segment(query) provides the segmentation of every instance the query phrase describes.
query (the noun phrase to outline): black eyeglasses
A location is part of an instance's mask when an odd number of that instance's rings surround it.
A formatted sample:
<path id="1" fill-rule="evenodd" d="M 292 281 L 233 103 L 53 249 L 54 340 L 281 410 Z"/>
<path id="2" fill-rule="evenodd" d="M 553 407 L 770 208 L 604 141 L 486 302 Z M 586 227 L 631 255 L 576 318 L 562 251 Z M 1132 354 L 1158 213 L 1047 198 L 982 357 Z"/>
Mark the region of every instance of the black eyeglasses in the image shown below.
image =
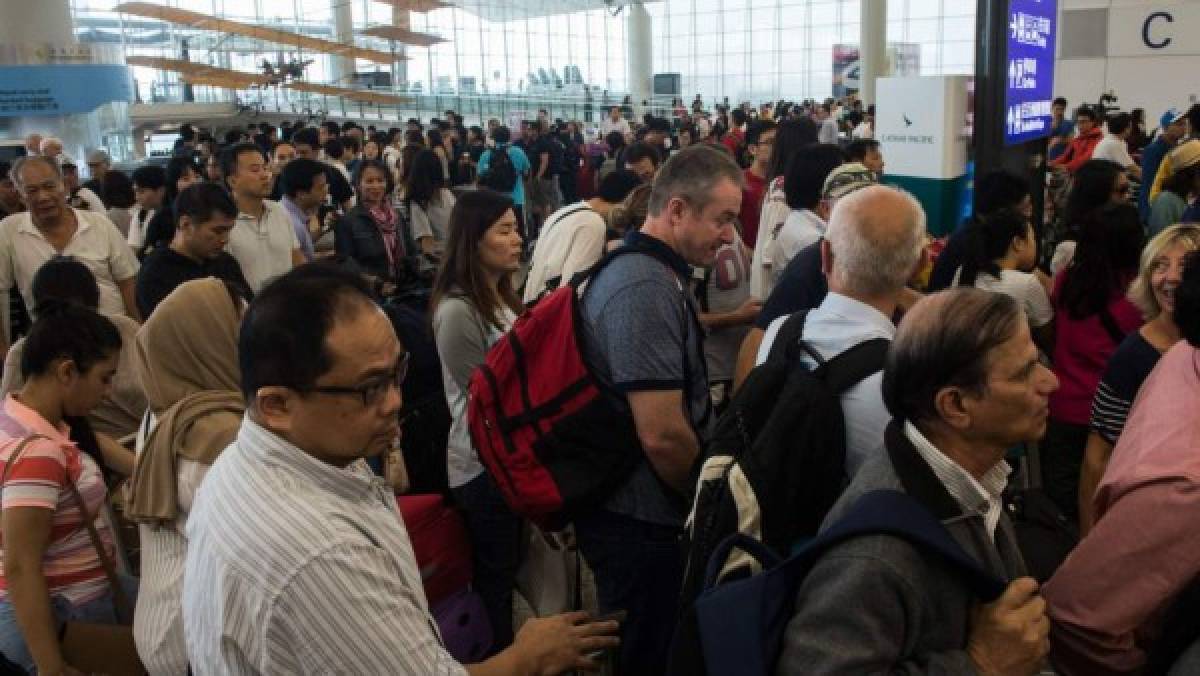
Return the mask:
<path id="1" fill-rule="evenodd" d="M 392 373 L 379 376 L 358 387 L 328 386 L 316 386 L 306 389 L 311 392 L 334 395 L 355 395 L 360 397 L 364 407 L 376 406 L 392 387 L 400 389 L 407 374 L 410 358 L 410 353 L 405 352 Z"/>

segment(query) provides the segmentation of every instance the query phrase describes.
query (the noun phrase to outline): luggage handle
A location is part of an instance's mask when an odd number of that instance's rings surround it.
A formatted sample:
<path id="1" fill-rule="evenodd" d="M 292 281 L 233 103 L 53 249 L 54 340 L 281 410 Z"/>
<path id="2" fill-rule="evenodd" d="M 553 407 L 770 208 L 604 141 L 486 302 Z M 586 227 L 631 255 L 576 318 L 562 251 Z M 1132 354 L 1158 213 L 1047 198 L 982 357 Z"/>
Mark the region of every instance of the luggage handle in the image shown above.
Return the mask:
<path id="1" fill-rule="evenodd" d="M 778 565 L 782 558 L 769 547 L 761 542 L 741 532 L 735 532 L 720 542 L 714 550 L 707 563 L 703 589 L 707 590 L 716 585 L 717 579 L 729 555 L 735 548 L 740 549 L 761 565 L 764 570 Z"/>

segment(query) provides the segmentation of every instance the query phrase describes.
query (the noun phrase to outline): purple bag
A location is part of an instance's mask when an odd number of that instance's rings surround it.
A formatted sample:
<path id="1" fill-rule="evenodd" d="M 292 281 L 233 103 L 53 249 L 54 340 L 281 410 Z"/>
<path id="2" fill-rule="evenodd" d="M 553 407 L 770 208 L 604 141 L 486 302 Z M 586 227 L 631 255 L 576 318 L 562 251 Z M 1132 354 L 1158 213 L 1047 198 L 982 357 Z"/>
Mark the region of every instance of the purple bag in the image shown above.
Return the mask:
<path id="1" fill-rule="evenodd" d="M 480 662 L 491 648 L 493 641 L 492 629 L 481 597 L 475 592 L 469 589 L 464 589 L 448 597 L 432 607 L 431 612 L 439 628 L 446 649 L 459 663 L 470 664 Z"/>

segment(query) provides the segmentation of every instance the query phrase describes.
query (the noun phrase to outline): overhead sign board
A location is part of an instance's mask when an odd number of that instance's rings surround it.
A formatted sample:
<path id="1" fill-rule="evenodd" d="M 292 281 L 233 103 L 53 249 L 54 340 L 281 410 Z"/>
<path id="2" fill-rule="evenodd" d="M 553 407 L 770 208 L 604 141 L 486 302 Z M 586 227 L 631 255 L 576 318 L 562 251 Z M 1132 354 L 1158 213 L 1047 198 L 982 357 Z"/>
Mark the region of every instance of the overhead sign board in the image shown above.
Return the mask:
<path id="1" fill-rule="evenodd" d="M 1054 89 L 1055 46 L 1057 31 L 1057 0 L 1010 0 L 1009 23 L 1007 28 L 1005 118 L 1005 142 L 1010 146 L 1050 135 L 1051 130 L 1051 111 Z"/>

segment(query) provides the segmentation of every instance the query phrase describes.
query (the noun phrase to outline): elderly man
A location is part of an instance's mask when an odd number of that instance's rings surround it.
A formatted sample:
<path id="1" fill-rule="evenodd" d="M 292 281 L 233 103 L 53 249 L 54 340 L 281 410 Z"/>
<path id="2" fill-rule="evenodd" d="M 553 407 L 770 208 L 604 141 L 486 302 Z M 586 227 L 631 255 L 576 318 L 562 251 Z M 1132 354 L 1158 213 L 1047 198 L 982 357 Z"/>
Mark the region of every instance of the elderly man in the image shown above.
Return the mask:
<path id="1" fill-rule="evenodd" d="M 140 321 L 135 300 L 135 279 L 139 265 L 120 231 L 103 214 L 71 208 L 67 203 L 67 192 L 60 166 L 48 157 L 35 156 L 18 158 L 11 173 L 28 211 L 12 215 L 0 222 L 0 289 L 4 289 L 4 298 L 0 298 L 0 309 L 6 336 L 9 324 L 7 292 L 16 283 L 28 307 L 34 308 L 31 285 L 34 274 L 47 260 L 60 255 L 71 256 L 89 265 L 100 289 L 99 311 L 106 314 L 125 314 Z"/>
<path id="2" fill-rule="evenodd" d="M 111 167 L 111 158 L 106 150 L 98 148 L 88 152 L 86 156 L 86 162 L 90 177 L 82 186 L 99 196 L 104 203 L 108 204 L 108 197 L 104 189 L 104 180 Z"/>
<path id="3" fill-rule="evenodd" d="M 884 399 L 894 419 L 887 431 L 885 451 L 868 460 L 827 518 L 826 528 L 866 493 L 882 489 L 905 492 L 941 520 L 951 536 L 981 568 L 1010 583 L 1000 599 L 982 605 L 944 560 L 926 555 L 906 541 L 888 535 L 862 536 L 833 547 L 816 563 L 802 583 L 795 612 L 787 628 L 777 674 L 937 673 L 942 674 L 1036 674 L 1048 650 L 1048 622 L 1035 580 L 1024 576 L 1024 566 L 1012 527 L 1003 511 L 1001 497 L 1009 472 L 1004 453 L 1015 444 L 1039 439 L 1046 427 L 1049 394 L 1058 387 L 1054 374 L 1041 364 L 1025 316 L 1009 296 L 962 287 L 921 299 L 903 318 L 889 353 L 883 383 Z"/>
<path id="4" fill-rule="evenodd" d="M 372 473 L 364 458 L 388 452 L 398 440 L 401 385 L 409 363 L 386 315 L 376 306 L 359 277 L 331 266 L 315 264 L 298 268 L 267 286 L 248 308 L 240 331 L 239 354 L 246 415 L 236 439 L 210 467 L 187 523 L 188 548 L 182 603 L 188 657 L 195 674 L 553 674 L 595 667 L 588 655 L 616 644 L 614 622 L 588 622 L 583 612 L 530 620 L 520 629 L 512 646 L 485 662 L 463 668 L 446 652 L 430 614 L 412 548 L 389 484 Z"/>
<path id="5" fill-rule="evenodd" d="M 636 252 L 616 258 L 591 279 L 580 306 L 597 365 L 621 396 L 621 407 L 629 412 L 636 428 L 639 464 L 602 507 L 575 520 L 581 551 L 594 571 L 601 611 L 628 611 L 618 672 L 634 674 L 662 674 L 676 616 L 682 569 L 677 547 L 694 478 L 691 471 L 710 432 L 712 413 L 702 336 L 690 287 L 693 267 L 712 267 L 722 245 L 732 243 L 742 195 L 742 171 L 727 153 L 704 144 L 681 151 L 664 163 L 654 182 L 644 226 L 628 235 L 625 243 Z"/>
<path id="6" fill-rule="evenodd" d="M 64 149 L 62 141 L 55 137 L 46 137 L 41 139 L 38 155 L 52 159 L 61 165 L 65 159 L 69 159 L 63 154 Z"/>
<path id="7" fill-rule="evenodd" d="M 925 215 L 919 203 L 909 194 L 894 188 L 853 182 L 856 191 L 837 199 L 824 238 L 820 241 L 822 268 L 830 289 L 818 307 L 806 313 L 800 337 L 827 361 L 871 339 L 892 340 L 895 330 L 892 318 L 902 300 L 909 295 L 905 284 L 925 262 Z M 848 388 L 842 396 L 846 430 L 846 475 L 852 478 L 861 466 L 880 449 L 890 416 L 881 397 L 881 371 Z M 765 333 L 755 361 L 765 363 L 790 314 L 772 321 Z M 806 358 L 807 365 L 815 369 L 816 363 Z"/>

